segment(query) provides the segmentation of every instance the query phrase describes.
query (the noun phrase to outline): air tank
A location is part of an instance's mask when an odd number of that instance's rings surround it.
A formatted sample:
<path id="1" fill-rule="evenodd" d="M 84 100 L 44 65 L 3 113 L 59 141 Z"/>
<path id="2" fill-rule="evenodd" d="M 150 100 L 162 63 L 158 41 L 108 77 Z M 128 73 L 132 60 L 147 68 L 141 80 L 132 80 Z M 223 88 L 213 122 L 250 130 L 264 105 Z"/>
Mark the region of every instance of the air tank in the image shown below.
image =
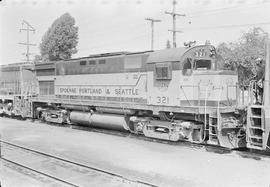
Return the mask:
<path id="1" fill-rule="evenodd" d="M 128 124 L 130 119 L 122 115 L 108 114 L 98 114 L 94 113 L 92 114 L 88 112 L 74 111 L 73 110 L 70 114 L 70 121 L 73 123 L 89 126 L 101 128 L 116 130 L 121 131 L 125 131 L 129 130 Z"/>

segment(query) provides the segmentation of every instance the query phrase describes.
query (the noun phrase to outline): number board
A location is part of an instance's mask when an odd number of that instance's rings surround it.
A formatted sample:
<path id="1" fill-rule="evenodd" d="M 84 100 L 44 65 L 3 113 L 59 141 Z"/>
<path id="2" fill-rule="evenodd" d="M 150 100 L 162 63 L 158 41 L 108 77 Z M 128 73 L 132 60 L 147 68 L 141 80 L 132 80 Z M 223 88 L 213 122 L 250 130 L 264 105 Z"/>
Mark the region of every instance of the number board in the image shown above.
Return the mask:
<path id="1" fill-rule="evenodd" d="M 202 57 L 206 57 L 207 55 L 207 53 L 205 49 L 203 48 L 199 49 L 194 52 L 194 57 L 201 58 Z"/>

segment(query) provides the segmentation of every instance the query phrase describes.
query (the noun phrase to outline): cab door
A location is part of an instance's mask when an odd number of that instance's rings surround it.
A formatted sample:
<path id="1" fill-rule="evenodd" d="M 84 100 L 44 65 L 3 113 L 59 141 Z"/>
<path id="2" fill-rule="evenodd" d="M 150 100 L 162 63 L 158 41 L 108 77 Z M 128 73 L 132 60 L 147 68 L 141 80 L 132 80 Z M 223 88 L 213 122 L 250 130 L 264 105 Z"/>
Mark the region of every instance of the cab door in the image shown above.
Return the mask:
<path id="1" fill-rule="evenodd" d="M 180 78 L 180 84 L 178 85 L 179 91 L 180 89 L 179 100 L 179 105 L 182 106 L 187 106 L 194 105 L 194 101 L 198 93 L 198 86 L 196 85 L 194 85 L 193 70 L 193 59 L 191 58 L 186 58 L 183 62 L 182 71 L 181 69 Z"/>

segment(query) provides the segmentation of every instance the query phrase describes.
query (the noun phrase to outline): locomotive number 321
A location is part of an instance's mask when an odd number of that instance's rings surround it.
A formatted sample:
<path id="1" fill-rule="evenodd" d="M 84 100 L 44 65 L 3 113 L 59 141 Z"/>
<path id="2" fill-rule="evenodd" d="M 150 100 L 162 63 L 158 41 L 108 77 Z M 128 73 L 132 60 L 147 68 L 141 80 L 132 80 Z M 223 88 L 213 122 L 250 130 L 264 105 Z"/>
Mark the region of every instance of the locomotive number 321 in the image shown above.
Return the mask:
<path id="1" fill-rule="evenodd" d="M 160 104 L 169 104 L 169 97 L 162 96 L 158 96 L 157 99 L 157 103 Z"/>

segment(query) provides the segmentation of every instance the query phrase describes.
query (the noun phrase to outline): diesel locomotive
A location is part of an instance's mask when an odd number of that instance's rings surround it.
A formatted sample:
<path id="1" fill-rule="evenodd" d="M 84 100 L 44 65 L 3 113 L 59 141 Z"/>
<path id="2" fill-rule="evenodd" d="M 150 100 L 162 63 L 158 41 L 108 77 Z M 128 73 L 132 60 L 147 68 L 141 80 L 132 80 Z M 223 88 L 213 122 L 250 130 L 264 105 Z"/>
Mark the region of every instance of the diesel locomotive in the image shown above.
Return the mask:
<path id="1" fill-rule="evenodd" d="M 238 84 L 237 72 L 224 69 L 224 60 L 217 54 L 214 46 L 207 44 L 189 47 L 175 48 L 154 51 L 109 53 L 93 55 L 87 57 L 36 64 L 17 64 L 15 69 L 10 66 L 1 68 L 1 113 L 6 113 L 43 120 L 48 122 L 84 125 L 97 128 L 104 128 L 130 132 L 148 137 L 173 141 L 188 141 L 196 143 L 205 143 L 234 149 L 244 147 L 262 150 L 269 150 L 270 140 L 269 98 L 269 71 L 265 76 L 266 91 L 263 105 L 257 105 L 253 103 L 254 84 L 246 91 L 240 91 Z M 8 92 L 12 86 L 18 88 Z M 11 72 L 17 72 L 12 77 Z M 270 69 L 267 63 L 266 69 Z"/>

